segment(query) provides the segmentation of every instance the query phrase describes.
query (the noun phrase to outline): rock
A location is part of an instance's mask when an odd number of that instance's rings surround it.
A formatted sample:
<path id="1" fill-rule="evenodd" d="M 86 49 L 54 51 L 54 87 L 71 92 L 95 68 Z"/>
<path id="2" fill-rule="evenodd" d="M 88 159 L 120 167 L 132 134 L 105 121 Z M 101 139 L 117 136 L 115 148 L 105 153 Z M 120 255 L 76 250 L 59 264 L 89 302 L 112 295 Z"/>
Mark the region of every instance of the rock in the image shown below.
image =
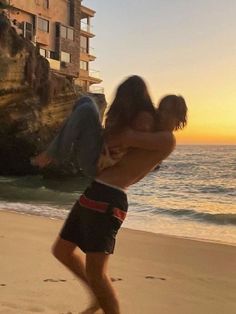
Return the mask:
<path id="1" fill-rule="evenodd" d="M 84 94 L 78 93 L 73 83 L 69 78 L 51 71 L 47 59 L 41 56 L 37 48 L 29 41 L 19 36 L 11 25 L 4 13 L 0 13 L 0 148 L 0 175 L 19 175 L 34 174 L 40 171 L 31 165 L 30 158 L 36 155 L 45 149 L 71 111 L 75 100 Z M 97 99 L 102 115 L 106 106 L 105 96 L 103 94 L 93 95 Z M 79 173 L 79 169 L 73 169 L 72 174 Z"/>

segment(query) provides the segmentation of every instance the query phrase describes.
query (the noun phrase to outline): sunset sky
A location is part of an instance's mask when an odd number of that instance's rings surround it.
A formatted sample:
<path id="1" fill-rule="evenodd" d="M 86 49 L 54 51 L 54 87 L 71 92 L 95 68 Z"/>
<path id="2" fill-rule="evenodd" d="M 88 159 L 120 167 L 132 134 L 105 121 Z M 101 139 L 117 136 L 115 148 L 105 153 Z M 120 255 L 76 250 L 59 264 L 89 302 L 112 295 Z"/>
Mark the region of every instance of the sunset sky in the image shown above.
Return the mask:
<path id="1" fill-rule="evenodd" d="M 155 105 L 163 95 L 171 93 L 180 94 L 185 97 L 189 110 L 189 124 L 186 130 L 176 134 L 179 143 L 186 144 L 236 144 L 236 5 L 236 0 L 141 0 L 137 1 L 133 0 L 84 0 L 83 4 L 93 9 L 97 12 L 92 22 L 96 36 L 90 44 L 95 50 L 97 60 L 91 64 L 92 68 L 100 71 L 107 100 L 111 101 L 116 87 L 126 77 L 133 74 L 141 75 L 146 81 Z"/>

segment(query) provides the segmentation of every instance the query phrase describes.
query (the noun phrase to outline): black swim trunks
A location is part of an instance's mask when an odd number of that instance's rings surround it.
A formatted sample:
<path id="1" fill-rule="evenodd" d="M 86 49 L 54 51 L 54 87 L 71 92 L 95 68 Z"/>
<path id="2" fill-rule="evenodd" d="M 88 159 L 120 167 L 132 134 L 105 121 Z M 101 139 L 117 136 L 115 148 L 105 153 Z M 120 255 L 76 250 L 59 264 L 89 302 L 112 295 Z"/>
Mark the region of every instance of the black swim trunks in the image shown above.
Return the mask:
<path id="1" fill-rule="evenodd" d="M 94 181 L 85 191 L 74 205 L 70 212 L 68 217 L 60 233 L 61 238 L 76 244 L 84 253 L 93 252 L 103 252 L 107 254 L 112 254 L 114 250 L 116 235 L 124 220 L 127 212 L 128 207 L 127 196 L 123 191 L 99 182 Z"/>

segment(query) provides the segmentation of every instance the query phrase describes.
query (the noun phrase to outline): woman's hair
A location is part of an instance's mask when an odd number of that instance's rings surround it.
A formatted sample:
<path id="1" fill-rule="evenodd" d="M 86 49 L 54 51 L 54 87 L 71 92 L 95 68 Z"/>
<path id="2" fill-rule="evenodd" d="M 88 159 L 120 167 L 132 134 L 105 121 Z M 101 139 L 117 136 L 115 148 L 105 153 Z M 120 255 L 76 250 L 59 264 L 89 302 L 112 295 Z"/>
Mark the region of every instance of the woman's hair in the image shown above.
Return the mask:
<path id="1" fill-rule="evenodd" d="M 187 122 L 187 111 L 188 111 L 186 103 L 183 97 L 182 96 L 172 95 L 168 95 L 161 99 L 157 111 L 157 119 L 160 113 L 160 115 L 164 112 L 172 117 L 176 118 L 176 124 L 174 130 L 182 129 L 186 126 Z"/>
<path id="2" fill-rule="evenodd" d="M 127 78 L 118 88 L 114 99 L 106 115 L 105 128 L 111 131 L 116 131 L 123 127 L 130 126 L 137 114 L 141 111 L 150 111 L 154 116 L 155 110 L 148 92 L 147 87 L 145 83 L 141 77 L 135 75 Z"/>

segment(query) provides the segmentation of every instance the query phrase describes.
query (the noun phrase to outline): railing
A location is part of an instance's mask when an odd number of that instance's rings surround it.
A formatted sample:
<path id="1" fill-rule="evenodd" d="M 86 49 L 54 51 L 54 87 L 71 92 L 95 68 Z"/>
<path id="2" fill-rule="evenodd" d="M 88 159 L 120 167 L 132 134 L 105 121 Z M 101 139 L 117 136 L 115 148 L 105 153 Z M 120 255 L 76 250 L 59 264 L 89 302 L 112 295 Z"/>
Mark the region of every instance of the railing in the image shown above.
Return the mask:
<path id="1" fill-rule="evenodd" d="M 81 30 L 88 32 L 88 33 L 92 33 L 93 31 L 93 26 L 82 21 L 81 22 Z"/>
<path id="2" fill-rule="evenodd" d="M 104 94 L 104 87 L 100 86 L 95 86 L 93 85 L 89 87 L 89 92 L 93 93 Z"/>
<path id="3" fill-rule="evenodd" d="M 91 47 L 89 47 L 89 51 L 86 47 L 80 47 L 80 52 L 88 54 L 92 56 L 95 56 L 95 49 Z"/>
<path id="4" fill-rule="evenodd" d="M 87 48 L 81 47 L 80 48 L 80 52 L 85 53 L 87 53 Z"/>
<path id="5" fill-rule="evenodd" d="M 89 51 L 88 54 L 92 56 L 95 56 L 95 49 L 93 47 L 89 47 Z"/>
<path id="6" fill-rule="evenodd" d="M 90 69 L 89 72 L 89 76 L 92 77 L 99 79 L 100 79 L 100 71 Z"/>

